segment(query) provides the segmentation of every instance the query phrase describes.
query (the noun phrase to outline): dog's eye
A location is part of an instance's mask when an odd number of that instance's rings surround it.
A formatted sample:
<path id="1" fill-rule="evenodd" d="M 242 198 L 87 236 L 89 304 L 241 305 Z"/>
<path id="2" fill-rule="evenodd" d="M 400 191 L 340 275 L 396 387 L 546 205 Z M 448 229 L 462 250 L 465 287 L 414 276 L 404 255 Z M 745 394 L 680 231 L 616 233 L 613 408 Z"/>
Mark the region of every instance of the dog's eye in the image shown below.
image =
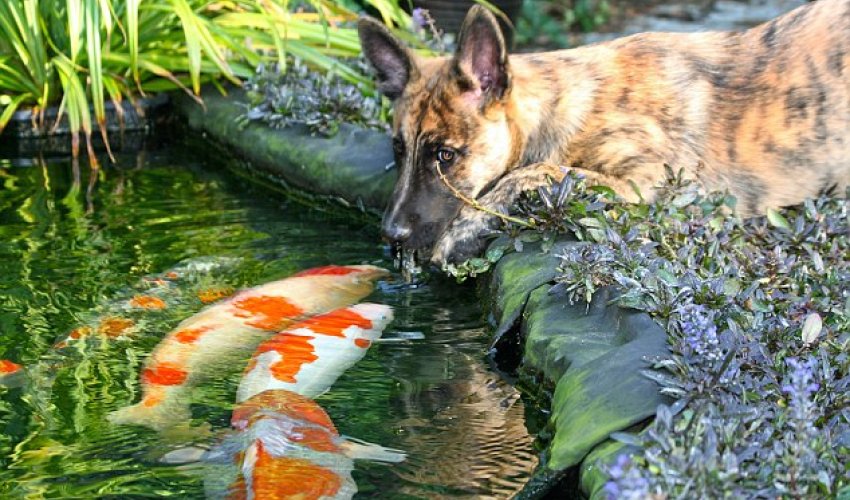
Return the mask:
<path id="1" fill-rule="evenodd" d="M 452 149 L 443 147 L 445 148 L 440 148 L 437 152 L 437 158 L 441 165 L 441 166 L 445 166 L 451 164 L 455 159 L 457 155 L 456 151 Z"/>

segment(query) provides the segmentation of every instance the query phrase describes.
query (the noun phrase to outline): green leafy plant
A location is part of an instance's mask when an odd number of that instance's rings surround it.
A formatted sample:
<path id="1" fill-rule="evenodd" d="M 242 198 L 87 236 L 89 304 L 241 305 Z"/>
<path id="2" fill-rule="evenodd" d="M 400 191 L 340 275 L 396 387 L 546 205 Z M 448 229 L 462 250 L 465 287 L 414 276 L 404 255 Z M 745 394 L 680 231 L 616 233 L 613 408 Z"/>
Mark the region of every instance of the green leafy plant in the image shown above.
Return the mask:
<path id="1" fill-rule="evenodd" d="M 388 103 L 378 95 L 365 95 L 362 91 L 362 86 L 347 82 L 333 73 L 323 74 L 310 70 L 299 58 L 289 61 L 285 73 L 277 63 L 258 66 L 255 76 L 244 84 L 251 107 L 242 117 L 249 121 L 261 121 L 277 128 L 282 128 L 296 124 L 306 125 L 311 132 L 327 136 L 336 135 L 342 122 L 387 132 L 389 129 L 388 117 L 389 113 Z M 350 63 L 353 67 L 364 72 L 368 71 L 365 60 Z"/>
<path id="2" fill-rule="evenodd" d="M 351 22 L 357 18 L 355 13 L 332 0 L 312 0 L 291 5 L 288 0 L 16 0 L 0 3 L 0 132 L 19 108 L 33 108 L 34 125 L 45 127 L 44 110 L 58 103 L 60 111 L 58 121 L 66 114 L 71 131 L 73 154 L 78 155 L 82 131 L 92 165 L 97 165 L 91 144 L 93 125 L 97 123 L 108 147 L 105 126 L 105 103 L 109 100 L 120 110 L 121 101 L 154 92 L 181 89 L 199 98 L 202 83 L 228 81 L 238 84 L 253 73 L 253 68 L 265 60 L 274 59 L 285 69 L 287 53 L 300 58 L 313 69 L 334 73 L 348 81 L 370 85 L 369 78 L 338 59 L 359 55 L 359 41 Z M 400 7 L 397 0 L 367 0 L 366 4 L 376 10 L 388 26 L 407 29 L 411 19 Z"/>
<path id="3" fill-rule="evenodd" d="M 574 0 L 570 2 L 562 2 L 527 0 L 523 3 L 521 16 L 516 25 L 516 38 L 518 45 L 542 45 L 560 48 L 570 47 L 570 32 L 576 30 L 587 32 L 594 30 L 608 21 L 610 14 L 610 6 L 606 0 Z"/>

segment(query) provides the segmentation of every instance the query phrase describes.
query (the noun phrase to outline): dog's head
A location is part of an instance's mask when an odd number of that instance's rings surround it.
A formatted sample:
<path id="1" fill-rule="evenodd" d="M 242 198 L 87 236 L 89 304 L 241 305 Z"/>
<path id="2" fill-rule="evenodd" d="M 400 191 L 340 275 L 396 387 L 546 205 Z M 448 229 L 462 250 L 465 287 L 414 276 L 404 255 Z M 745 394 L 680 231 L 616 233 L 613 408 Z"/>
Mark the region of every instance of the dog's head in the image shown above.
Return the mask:
<path id="1" fill-rule="evenodd" d="M 518 160 L 518 134 L 511 120 L 510 98 L 511 80 L 506 45 L 496 19 L 487 9 L 476 5 L 468 13 L 458 36 L 457 50 L 452 57 L 419 58 L 379 22 L 369 18 L 361 18 L 358 28 L 363 52 L 375 71 L 378 90 L 394 101 L 393 141 L 396 165 L 399 169 L 399 178 L 384 217 L 382 227 L 385 239 L 426 255 L 462 207 L 462 203 L 446 184 L 450 185 L 464 196 L 473 199 L 485 192 Z"/>

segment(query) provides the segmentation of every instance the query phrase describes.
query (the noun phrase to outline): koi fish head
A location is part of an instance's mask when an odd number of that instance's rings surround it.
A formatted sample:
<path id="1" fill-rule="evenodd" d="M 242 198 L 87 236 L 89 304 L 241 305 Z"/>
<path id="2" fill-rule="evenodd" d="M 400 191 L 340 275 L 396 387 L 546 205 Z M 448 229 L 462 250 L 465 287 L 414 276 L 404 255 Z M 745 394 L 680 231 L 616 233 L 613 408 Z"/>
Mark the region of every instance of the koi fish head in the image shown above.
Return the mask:
<path id="1" fill-rule="evenodd" d="M 277 417 L 300 421 L 311 425 L 320 427 L 335 435 L 339 434 L 327 413 L 315 401 L 291 391 L 279 389 L 270 389 L 255 395 L 235 407 L 232 414 L 231 425 L 238 430 L 244 430 L 249 427 L 260 418 L 272 418 Z"/>
<path id="2" fill-rule="evenodd" d="M 303 321 L 291 327 L 291 331 L 300 335 L 323 338 L 336 337 L 354 340 L 358 347 L 369 347 L 370 343 L 380 337 L 384 328 L 393 320 L 392 308 L 386 305 L 370 303 L 363 303 L 344 308 L 338 309 Z M 357 340 L 368 341 L 365 345 L 361 345 Z"/>
<path id="3" fill-rule="evenodd" d="M 363 348 L 368 348 L 372 342 L 380 338 L 385 328 L 394 318 L 392 307 L 383 304 L 365 303 L 353 305 L 349 310 L 365 319 L 369 324 L 359 328 L 352 328 L 344 331 L 347 337 L 352 339 L 357 346 Z"/>

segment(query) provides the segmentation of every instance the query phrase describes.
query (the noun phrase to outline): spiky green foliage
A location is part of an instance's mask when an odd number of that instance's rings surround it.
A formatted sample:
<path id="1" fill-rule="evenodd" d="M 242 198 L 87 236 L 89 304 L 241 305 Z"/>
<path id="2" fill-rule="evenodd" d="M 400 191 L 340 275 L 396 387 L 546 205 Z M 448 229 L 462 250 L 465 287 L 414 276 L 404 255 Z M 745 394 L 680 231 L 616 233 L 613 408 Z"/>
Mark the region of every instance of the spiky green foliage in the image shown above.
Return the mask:
<path id="1" fill-rule="evenodd" d="M 61 114 L 66 114 L 70 125 L 74 156 L 79 152 L 79 132 L 85 136 L 90 158 L 94 161 L 90 140 L 94 123 L 98 123 L 105 142 L 105 102 L 110 99 L 120 110 L 120 101 L 153 92 L 180 89 L 199 97 L 202 82 L 227 80 L 236 83 L 253 74 L 253 68 L 268 57 L 285 65 L 286 53 L 298 57 L 315 69 L 334 72 L 347 80 L 370 85 L 369 80 L 359 71 L 339 61 L 339 57 L 356 56 L 360 50 L 356 32 L 349 21 L 356 19 L 356 14 L 332 0 L 311 0 L 294 9 L 287 0 L 15 0 L 0 2 L 0 132 L 20 107 L 32 107 L 44 127 L 43 110 L 59 102 Z M 408 28 L 410 20 L 395 0 L 369 0 L 365 3 L 374 8 L 389 26 Z"/>

